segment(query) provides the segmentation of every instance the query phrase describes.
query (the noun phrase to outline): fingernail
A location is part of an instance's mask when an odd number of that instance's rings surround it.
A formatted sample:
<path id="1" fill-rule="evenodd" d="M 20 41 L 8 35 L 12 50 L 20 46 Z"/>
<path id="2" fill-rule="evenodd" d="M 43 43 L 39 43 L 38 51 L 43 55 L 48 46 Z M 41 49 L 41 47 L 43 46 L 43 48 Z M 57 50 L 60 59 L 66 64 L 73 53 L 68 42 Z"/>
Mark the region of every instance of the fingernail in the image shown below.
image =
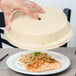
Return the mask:
<path id="1" fill-rule="evenodd" d="M 9 30 L 11 28 L 8 26 L 6 26 L 6 29 Z"/>
<path id="2" fill-rule="evenodd" d="M 46 11 L 42 10 L 43 13 L 46 13 L 44 12 Z"/>
<path id="3" fill-rule="evenodd" d="M 42 8 L 41 13 L 45 13 L 45 12 Z"/>
<path id="4" fill-rule="evenodd" d="M 39 18 L 37 14 L 33 14 L 33 16 L 32 17 L 37 20 L 39 19 L 37 18 Z"/>
<path id="5" fill-rule="evenodd" d="M 34 19 L 38 20 L 39 17 L 38 16 L 34 16 Z"/>
<path id="6" fill-rule="evenodd" d="M 36 16 L 34 19 L 38 20 L 38 18 Z"/>

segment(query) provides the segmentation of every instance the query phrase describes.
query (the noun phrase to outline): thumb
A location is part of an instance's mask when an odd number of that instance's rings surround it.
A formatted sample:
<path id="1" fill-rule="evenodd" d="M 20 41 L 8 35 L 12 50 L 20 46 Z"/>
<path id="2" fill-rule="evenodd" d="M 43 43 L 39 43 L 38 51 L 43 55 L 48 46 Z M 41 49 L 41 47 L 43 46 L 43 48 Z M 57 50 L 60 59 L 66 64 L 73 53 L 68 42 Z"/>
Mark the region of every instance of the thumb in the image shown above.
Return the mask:
<path id="1" fill-rule="evenodd" d="M 5 14 L 5 19 L 6 29 L 9 30 L 10 30 L 11 26 L 10 25 L 13 14 L 17 12 L 19 10 L 14 10 L 8 15 L 9 14 Z"/>
<path id="2" fill-rule="evenodd" d="M 6 15 L 5 16 L 5 21 L 6 29 L 9 30 L 10 28 L 10 16 Z"/>

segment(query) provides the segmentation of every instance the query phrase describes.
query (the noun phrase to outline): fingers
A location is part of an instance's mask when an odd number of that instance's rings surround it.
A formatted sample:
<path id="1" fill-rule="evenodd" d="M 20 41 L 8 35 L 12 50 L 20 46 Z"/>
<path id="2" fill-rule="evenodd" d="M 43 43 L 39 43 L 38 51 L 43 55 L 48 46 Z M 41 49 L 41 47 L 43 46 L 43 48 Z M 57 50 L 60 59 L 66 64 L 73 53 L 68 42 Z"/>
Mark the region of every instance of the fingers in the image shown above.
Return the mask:
<path id="1" fill-rule="evenodd" d="M 30 1 L 28 2 L 29 6 L 30 6 L 36 9 L 38 12 L 43 13 L 44 13 L 44 11 L 40 6 L 33 2 Z"/>
<path id="2" fill-rule="evenodd" d="M 30 16 L 35 19 L 38 19 L 39 18 L 37 14 L 33 12 L 27 7 L 23 8 L 23 7 L 18 10 L 25 12 L 24 13 Z"/>
<path id="3" fill-rule="evenodd" d="M 32 8 L 33 8 L 37 10 L 38 12 L 43 13 L 44 13 L 44 10 L 39 6 L 33 2 L 26 0 L 24 0 L 24 2 L 22 4 L 23 7 L 22 6 L 23 12 L 25 12 L 27 14 L 33 17 L 33 18 L 38 19 L 39 18 L 36 13 L 37 12 L 35 12 L 29 9 Z M 24 6 L 26 8 L 23 8 Z M 24 11 L 24 10 L 25 10 L 26 11 Z"/>

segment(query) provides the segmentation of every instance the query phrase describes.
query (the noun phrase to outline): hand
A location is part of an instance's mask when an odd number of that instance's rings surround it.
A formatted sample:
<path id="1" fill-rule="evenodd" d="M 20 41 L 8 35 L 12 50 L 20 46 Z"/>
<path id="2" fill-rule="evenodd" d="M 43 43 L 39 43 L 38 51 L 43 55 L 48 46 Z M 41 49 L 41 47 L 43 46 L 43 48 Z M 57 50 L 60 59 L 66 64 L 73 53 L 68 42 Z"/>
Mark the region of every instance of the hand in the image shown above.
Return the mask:
<path id="1" fill-rule="evenodd" d="M 43 9 L 41 7 L 34 3 L 28 0 L 1 0 L 0 3 L 0 8 L 3 10 L 5 18 L 6 29 L 10 29 L 10 24 L 12 16 L 16 11 L 21 11 L 28 15 L 29 15 L 33 18 L 38 19 L 38 15 L 34 12 L 29 9 L 30 7 L 35 8 L 38 12 L 43 13 L 44 13 Z"/>

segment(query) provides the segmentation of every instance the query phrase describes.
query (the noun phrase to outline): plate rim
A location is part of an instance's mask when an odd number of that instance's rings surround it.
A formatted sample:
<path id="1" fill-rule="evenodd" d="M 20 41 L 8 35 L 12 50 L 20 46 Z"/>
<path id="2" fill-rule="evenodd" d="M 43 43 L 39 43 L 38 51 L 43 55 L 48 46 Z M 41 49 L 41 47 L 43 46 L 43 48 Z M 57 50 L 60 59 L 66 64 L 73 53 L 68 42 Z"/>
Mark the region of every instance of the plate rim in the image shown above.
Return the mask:
<path id="1" fill-rule="evenodd" d="M 9 59 L 15 55 L 22 53 L 26 52 L 25 53 L 27 52 L 25 51 L 21 51 L 19 52 L 18 52 L 8 57 L 8 59 L 6 61 L 7 66 L 12 70 L 19 73 L 23 74 L 32 75 L 49 75 L 56 74 L 62 72 L 66 70 L 70 67 L 71 63 L 70 59 L 65 55 L 61 53 L 52 51 L 40 51 L 43 52 L 47 52 L 47 53 L 49 52 L 52 53 L 50 52 L 61 55 L 67 58 L 69 62 L 67 67 L 59 71 L 50 73 L 46 73 L 46 70 L 45 73 L 39 73 L 35 72 L 37 73 L 27 71 L 23 72 L 22 72 L 17 69 L 12 68 L 9 64 Z M 36 51 L 31 51 L 27 53 L 35 52 Z"/>

